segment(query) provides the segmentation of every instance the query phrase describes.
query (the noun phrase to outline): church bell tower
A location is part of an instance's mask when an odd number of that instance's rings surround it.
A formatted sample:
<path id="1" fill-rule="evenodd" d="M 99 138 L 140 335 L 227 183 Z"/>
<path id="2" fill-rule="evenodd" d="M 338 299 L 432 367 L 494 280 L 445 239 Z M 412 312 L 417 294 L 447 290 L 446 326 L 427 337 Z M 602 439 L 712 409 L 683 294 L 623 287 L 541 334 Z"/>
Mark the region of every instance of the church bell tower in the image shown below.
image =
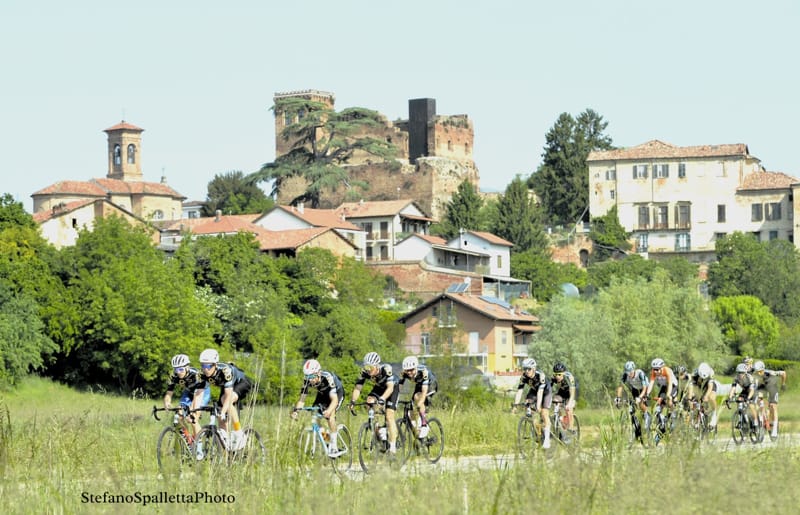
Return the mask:
<path id="1" fill-rule="evenodd" d="M 103 131 L 107 133 L 108 151 L 108 169 L 107 178 L 128 181 L 143 181 L 143 176 L 141 166 L 141 133 L 145 130 L 123 121 Z"/>

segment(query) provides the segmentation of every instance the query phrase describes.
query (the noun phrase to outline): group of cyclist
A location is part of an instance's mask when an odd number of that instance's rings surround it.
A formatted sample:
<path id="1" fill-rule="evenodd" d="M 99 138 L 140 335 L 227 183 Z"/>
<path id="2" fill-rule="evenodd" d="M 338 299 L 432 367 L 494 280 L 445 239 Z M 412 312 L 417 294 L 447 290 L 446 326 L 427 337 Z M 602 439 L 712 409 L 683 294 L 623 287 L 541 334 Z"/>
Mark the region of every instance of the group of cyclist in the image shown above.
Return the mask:
<path id="1" fill-rule="evenodd" d="M 352 412 L 364 386 L 368 381 L 374 385 L 366 398 L 366 403 L 371 406 L 378 406 L 384 411 L 387 428 L 387 437 L 390 455 L 396 455 L 397 429 L 396 414 L 401 386 L 408 380 L 414 383 L 413 401 L 419 414 L 416 426 L 419 438 L 425 438 L 429 430 L 426 414 L 426 410 L 431 398 L 438 390 L 438 383 L 434 374 L 414 356 L 407 356 L 402 363 L 402 371 L 399 376 L 395 373 L 391 364 L 382 362 L 380 355 L 375 352 L 369 352 L 364 357 L 361 372 L 354 386 L 349 406 Z M 309 388 L 315 388 L 317 392 L 313 405 L 321 409 L 323 417 L 328 421 L 332 444 L 329 448 L 329 456 L 338 457 L 342 452 L 336 447 L 337 435 L 336 413 L 342 405 L 345 394 L 341 379 L 334 372 L 322 370 L 320 363 L 315 359 L 308 359 L 303 366 L 304 379 L 300 392 L 300 396 L 291 413 L 292 418 L 296 419 L 298 411 L 303 407 Z"/>
<path id="2" fill-rule="evenodd" d="M 542 444 L 543 449 L 550 449 L 550 410 L 553 400 L 563 403 L 566 415 L 564 430 L 571 430 L 577 397 L 577 382 L 573 374 L 569 371 L 563 362 L 556 362 L 553 367 L 553 374 L 551 378 L 543 371 L 538 369 L 536 360 L 532 358 L 525 358 L 522 363 L 523 372 L 519 382 L 514 402 L 512 406 L 512 413 L 516 413 L 516 406 L 519 405 L 526 386 L 528 387 L 525 404 L 528 408 L 536 411 L 539 415 L 543 428 L 544 438 Z"/>
<path id="3" fill-rule="evenodd" d="M 177 354 L 170 360 L 173 371 L 168 380 L 166 391 L 163 401 L 165 409 L 171 409 L 172 398 L 176 388 L 181 388 L 180 406 L 190 410 L 195 410 L 208 405 L 211 401 L 210 386 L 220 386 L 220 395 L 217 403 L 219 414 L 219 423 L 222 434 L 229 434 L 227 443 L 230 450 L 239 450 L 246 444 L 241 426 L 237 405 L 250 392 L 253 382 L 244 372 L 231 363 L 220 362 L 219 353 L 214 349 L 207 349 L 199 354 L 200 369 L 192 367 L 190 357 L 185 354 Z M 192 424 L 193 438 L 200 430 L 199 420 L 201 412 L 191 414 L 189 418 Z M 203 455 L 202 442 L 198 442 L 197 455 L 201 460 Z"/>
<path id="4" fill-rule="evenodd" d="M 716 427 L 718 418 L 717 399 L 720 383 L 714 378 L 715 372 L 707 362 L 702 362 L 690 373 L 685 366 L 677 366 L 675 370 L 665 364 L 664 359 L 656 358 L 651 361 L 649 375 L 632 361 L 626 362 L 616 393 L 615 402 L 616 407 L 621 407 L 623 390 L 627 389 L 628 394 L 641 412 L 646 428 L 650 426 L 650 414 L 648 408 L 648 400 L 656 386 L 658 386 L 655 402 L 666 407 L 668 415 L 679 403 L 687 409 L 691 402 L 700 402 L 707 406 L 711 417 L 709 423 L 711 428 Z M 778 429 L 778 393 L 779 387 L 785 388 L 786 372 L 766 369 L 763 361 L 756 361 L 746 356 L 743 361 L 736 366 L 736 373 L 726 400 L 726 404 L 735 399 L 747 401 L 752 421 L 757 419 L 756 405 L 759 390 L 767 391 L 770 416 L 772 422 L 772 436 L 776 438 Z"/>

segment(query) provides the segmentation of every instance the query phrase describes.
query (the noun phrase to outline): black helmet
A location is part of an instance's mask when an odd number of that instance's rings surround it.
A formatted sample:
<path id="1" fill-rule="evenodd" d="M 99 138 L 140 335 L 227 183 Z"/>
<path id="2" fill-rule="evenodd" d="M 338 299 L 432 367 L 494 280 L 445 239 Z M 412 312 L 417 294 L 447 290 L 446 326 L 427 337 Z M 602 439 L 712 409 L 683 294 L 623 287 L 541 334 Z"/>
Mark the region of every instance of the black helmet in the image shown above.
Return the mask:
<path id="1" fill-rule="evenodd" d="M 566 367 L 564 363 L 560 362 L 556 362 L 553 367 L 553 372 L 556 373 L 562 373 L 566 371 Z"/>

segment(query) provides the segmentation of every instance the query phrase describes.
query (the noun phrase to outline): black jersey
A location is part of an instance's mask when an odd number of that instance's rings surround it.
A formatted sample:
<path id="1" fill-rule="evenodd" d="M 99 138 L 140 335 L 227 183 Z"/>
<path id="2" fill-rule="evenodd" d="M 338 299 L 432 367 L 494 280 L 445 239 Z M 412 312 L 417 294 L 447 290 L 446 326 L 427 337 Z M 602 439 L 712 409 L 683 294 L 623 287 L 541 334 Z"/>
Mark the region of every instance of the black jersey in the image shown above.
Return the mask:
<path id="1" fill-rule="evenodd" d="M 363 385 L 367 380 L 372 381 L 375 385 L 377 387 L 385 389 L 390 384 L 398 384 L 399 378 L 393 374 L 392 368 L 390 364 L 381 364 L 379 367 L 379 372 L 375 377 L 370 376 L 366 370 L 362 370 L 360 375 L 355 384 L 357 385 Z"/>
<path id="2" fill-rule="evenodd" d="M 401 375 L 399 382 L 400 385 L 404 384 L 407 379 L 413 381 L 418 386 L 422 386 L 427 385 L 430 392 L 431 391 L 437 389 L 438 383 L 434 374 L 424 365 L 417 365 L 416 373 L 413 378 L 409 377 L 404 374 Z"/>
<path id="3" fill-rule="evenodd" d="M 192 367 L 188 367 L 186 373 L 182 379 L 175 373 L 169 378 L 166 391 L 169 392 L 174 392 L 177 387 L 186 392 L 187 390 L 193 394 L 197 390 L 201 390 L 205 388 L 205 380 L 200 371 Z"/>
<path id="4" fill-rule="evenodd" d="M 546 396 L 551 393 L 551 384 L 549 379 L 545 373 L 537 369 L 531 377 L 527 377 L 523 371 L 519 385 L 518 390 L 524 389 L 525 385 L 530 386 L 531 390 L 543 390 L 543 396 Z"/>
<path id="5" fill-rule="evenodd" d="M 340 399 L 343 399 L 344 395 L 343 385 L 339 377 L 334 373 L 326 371 L 320 371 L 320 381 L 315 385 L 311 385 L 308 379 L 305 379 L 301 387 L 301 395 L 306 395 L 311 387 L 312 388 L 316 389 L 318 398 L 326 398 L 330 397 L 331 392 L 336 392 Z"/>
<path id="6" fill-rule="evenodd" d="M 217 363 L 217 367 L 213 375 L 205 378 L 206 381 L 212 385 L 224 388 L 231 388 L 235 385 L 244 381 L 249 381 L 243 372 L 234 365 L 226 363 Z"/>

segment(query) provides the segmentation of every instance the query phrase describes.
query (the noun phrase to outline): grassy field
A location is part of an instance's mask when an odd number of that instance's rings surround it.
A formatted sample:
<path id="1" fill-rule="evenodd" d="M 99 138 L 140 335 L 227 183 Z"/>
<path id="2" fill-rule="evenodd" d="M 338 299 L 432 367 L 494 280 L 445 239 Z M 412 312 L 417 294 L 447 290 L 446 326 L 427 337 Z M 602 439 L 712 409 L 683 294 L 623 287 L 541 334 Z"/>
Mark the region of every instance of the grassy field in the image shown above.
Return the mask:
<path id="1" fill-rule="evenodd" d="M 383 472 L 341 480 L 325 468 L 305 475 L 296 467 L 294 436 L 303 423 L 290 423 L 287 409 L 259 407 L 246 411 L 265 438 L 269 451 L 268 465 L 258 468 L 236 468 L 191 473 L 176 481 L 160 478 L 155 458 L 156 437 L 165 422 L 156 422 L 149 414 L 155 400 L 124 398 L 99 392 L 78 392 L 43 379 L 29 378 L 15 391 L 0 394 L 0 472 L 4 480 L 0 484 L 4 513 L 214 513 L 224 511 L 242 513 L 371 513 L 388 510 L 393 513 L 521 513 L 535 510 L 553 513 L 754 513 L 796 513 L 799 499 L 800 450 L 783 442 L 757 449 L 748 443 L 733 452 L 711 447 L 671 444 L 657 449 L 629 450 L 610 430 L 618 412 L 612 409 L 583 410 L 584 444 L 591 451 L 574 456 L 561 452 L 555 460 L 538 458 L 518 466 L 497 466 L 486 469 L 446 470 L 446 466 L 424 466 Z M 512 455 L 517 417 L 506 413 L 507 401 L 499 398 L 496 407 L 479 410 L 459 407 L 435 413 L 444 422 L 447 436 L 445 458 L 473 455 Z M 800 404 L 792 392 L 781 397 L 782 432 L 799 432 Z M 344 409 L 341 418 L 355 434 L 364 416 L 352 418 Z M 728 439 L 729 412 L 722 410 L 719 439 Z"/>

